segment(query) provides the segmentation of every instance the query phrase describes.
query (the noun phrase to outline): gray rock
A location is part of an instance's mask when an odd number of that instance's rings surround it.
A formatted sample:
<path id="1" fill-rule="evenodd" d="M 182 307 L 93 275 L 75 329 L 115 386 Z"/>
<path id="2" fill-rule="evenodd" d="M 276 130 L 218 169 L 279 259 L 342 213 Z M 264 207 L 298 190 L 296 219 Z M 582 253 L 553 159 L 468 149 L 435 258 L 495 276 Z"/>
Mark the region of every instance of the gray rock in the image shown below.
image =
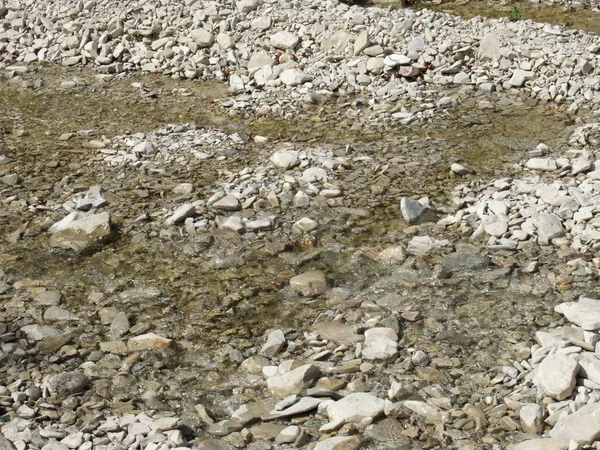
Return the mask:
<path id="1" fill-rule="evenodd" d="M 261 349 L 259 353 L 264 356 L 268 358 L 272 358 L 281 352 L 286 342 L 284 333 L 280 330 L 275 330 L 269 334 L 267 341 Z"/>
<path id="2" fill-rule="evenodd" d="M 313 450 L 355 450 L 359 449 L 362 445 L 361 439 L 357 436 L 337 436 L 330 438 L 326 439 L 317 443 Z"/>
<path id="3" fill-rule="evenodd" d="M 53 247 L 68 248 L 78 251 L 82 251 L 97 243 L 104 241 L 111 235 L 111 227 L 110 214 L 107 212 L 91 215 L 80 218 L 63 225 L 50 236 L 50 244 Z"/>
<path id="4" fill-rule="evenodd" d="M 354 55 L 358 55 L 366 48 L 370 45 L 370 39 L 369 34 L 367 30 L 361 32 L 355 41 L 353 51 L 354 49 Z"/>
<path id="5" fill-rule="evenodd" d="M 28 325 L 21 328 L 21 331 L 26 334 L 28 338 L 36 341 L 40 341 L 49 338 L 59 335 L 62 332 L 58 329 L 50 326 L 44 325 L 35 324 L 33 325 Z"/>
<path id="6" fill-rule="evenodd" d="M 302 84 L 308 80 L 308 78 L 301 69 L 289 69 L 282 72 L 279 77 L 282 82 L 287 86 L 291 87 L 296 86 Z"/>
<path id="7" fill-rule="evenodd" d="M 271 156 L 270 161 L 277 167 L 285 169 L 289 169 L 294 167 L 300 164 L 300 161 L 298 152 L 293 150 L 281 150 L 276 152 Z"/>
<path id="8" fill-rule="evenodd" d="M 437 215 L 434 209 L 427 205 L 425 205 L 408 197 L 402 197 L 401 202 L 401 211 L 405 220 L 409 225 L 418 224 L 435 221 L 437 219 Z"/>
<path id="9" fill-rule="evenodd" d="M 538 239 L 538 243 L 541 245 L 548 245 L 552 239 L 564 236 L 566 232 L 563 226 L 562 221 L 556 214 L 537 214 L 531 218 L 537 229 Z"/>
<path id="10" fill-rule="evenodd" d="M 214 41 L 214 35 L 206 30 L 201 28 L 193 30 L 190 34 L 191 38 L 197 43 L 200 48 L 210 47 Z"/>
<path id="11" fill-rule="evenodd" d="M 586 298 L 582 298 L 577 302 L 568 302 L 559 304 L 555 309 L 557 312 L 561 313 L 571 322 L 583 328 L 584 330 L 593 331 L 600 329 L 600 300 Z"/>
<path id="12" fill-rule="evenodd" d="M 195 215 L 196 211 L 195 206 L 190 203 L 187 203 L 180 206 L 174 211 L 172 215 L 168 217 L 165 221 L 165 226 L 171 226 L 183 222 L 187 218 Z"/>
<path id="13" fill-rule="evenodd" d="M 521 427 L 525 433 L 539 434 L 543 431 L 544 427 L 545 410 L 542 406 L 535 404 L 527 404 L 521 408 L 519 412 L 520 418 Z"/>
<path id="14" fill-rule="evenodd" d="M 47 380 L 46 384 L 50 393 L 52 396 L 61 397 L 83 392 L 88 389 L 90 385 L 90 381 L 83 373 L 75 371 L 66 372 L 52 376 Z"/>
<path id="15" fill-rule="evenodd" d="M 321 271 L 310 271 L 294 277 L 290 280 L 290 286 L 297 292 L 304 296 L 318 295 L 324 293 L 327 288 L 327 282 L 325 273 Z"/>
<path id="16" fill-rule="evenodd" d="M 451 272 L 472 271 L 480 271 L 486 269 L 491 265 L 491 261 L 488 256 L 467 253 L 457 252 L 448 254 L 444 259 L 443 268 Z"/>
<path id="17" fill-rule="evenodd" d="M 501 47 L 499 42 L 499 36 L 493 33 L 485 34 L 480 42 L 478 53 L 478 57 L 483 60 L 490 60 L 494 61 L 498 60 L 501 56 Z"/>
<path id="18" fill-rule="evenodd" d="M 366 330 L 364 334 L 365 336 L 364 347 L 362 353 L 363 359 L 379 362 L 389 362 L 394 360 L 398 354 L 398 336 L 395 330 L 388 328 L 379 327 Z"/>
<path id="19" fill-rule="evenodd" d="M 212 205 L 214 208 L 226 211 L 236 211 L 241 209 L 241 205 L 238 199 L 233 195 L 229 194 L 224 197 Z"/>

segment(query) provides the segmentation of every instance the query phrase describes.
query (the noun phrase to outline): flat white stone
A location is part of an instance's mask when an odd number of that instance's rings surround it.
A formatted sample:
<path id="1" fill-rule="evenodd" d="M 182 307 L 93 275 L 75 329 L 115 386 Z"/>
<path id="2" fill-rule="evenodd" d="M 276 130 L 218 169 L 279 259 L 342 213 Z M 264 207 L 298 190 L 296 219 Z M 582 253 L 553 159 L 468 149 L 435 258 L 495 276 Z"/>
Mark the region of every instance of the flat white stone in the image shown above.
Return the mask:
<path id="1" fill-rule="evenodd" d="M 366 418 L 376 418 L 384 413 L 385 401 L 369 393 L 354 393 L 327 406 L 327 413 L 331 422 L 342 421 L 346 423 L 359 423 Z"/>
<path id="2" fill-rule="evenodd" d="M 363 359 L 380 362 L 388 362 L 394 360 L 398 354 L 398 336 L 395 330 L 389 328 L 379 327 L 366 330 L 364 334 L 365 336 L 364 347 L 362 353 Z"/>
<path id="3" fill-rule="evenodd" d="M 560 304 L 555 308 L 557 312 L 561 313 L 571 322 L 588 331 L 595 331 L 600 329 L 600 300 L 586 298 L 582 298 L 577 302 L 568 302 Z"/>
<path id="4" fill-rule="evenodd" d="M 551 438 L 564 439 L 572 439 L 583 445 L 592 443 L 600 439 L 600 403 L 593 403 L 582 407 L 574 413 L 566 416 L 562 416 L 550 432 Z"/>

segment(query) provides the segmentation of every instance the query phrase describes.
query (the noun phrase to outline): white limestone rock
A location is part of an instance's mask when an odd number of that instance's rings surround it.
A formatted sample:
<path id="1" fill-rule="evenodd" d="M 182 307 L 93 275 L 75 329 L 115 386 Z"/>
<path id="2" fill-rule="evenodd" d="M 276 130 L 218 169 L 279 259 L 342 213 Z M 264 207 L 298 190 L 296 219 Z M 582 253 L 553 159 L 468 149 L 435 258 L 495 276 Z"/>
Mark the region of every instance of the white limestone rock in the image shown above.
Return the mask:
<path id="1" fill-rule="evenodd" d="M 600 403 L 593 403 L 584 406 L 572 414 L 561 417 L 549 433 L 551 437 L 557 439 L 571 439 L 583 445 L 591 444 L 600 439 Z"/>
<path id="2" fill-rule="evenodd" d="M 321 375 L 321 371 L 315 366 L 311 364 L 306 364 L 291 371 L 283 374 L 270 377 L 267 380 L 267 388 L 271 394 L 282 398 L 294 394 L 300 394 L 305 389 L 309 387 Z"/>
<path id="3" fill-rule="evenodd" d="M 363 358 L 367 360 L 379 362 L 389 362 L 394 360 L 398 354 L 398 336 L 395 330 L 391 328 L 379 327 L 366 330 L 364 334 L 365 336 L 364 347 L 362 351 Z"/>
<path id="4" fill-rule="evenodd" d="M 546 357 L 539 366 L 536 374 L 534 378 L 534 383 L 543 389 L 546 394 L 554 399 L 559 401 L 568 398 L 572 393 L 576 383 L 576 378 L 579 371 L 579 365 L 576 360 L 567 355 L 561 354 L 553 354 Z"/>
<path id="5" fill-rule="evenodd" d="M 567 302 L 557 305 L 555 309 L 557 312 L 561 313 L 571 322 L 588 331 L 595 331 L 600 329 L 600 300 L 586 298 L 582 298 L 577 302 Z"/>
<path id="6" fill-rule="evenodd" d="M 366 418 L 377 418 L 384 412 L 385 400 L 368 393 L 361 392 L 351 394 L 331 404 L 327 408 L 327 412 L 330 422 L 342 421 L 344 423 L 359 423 Z"/>

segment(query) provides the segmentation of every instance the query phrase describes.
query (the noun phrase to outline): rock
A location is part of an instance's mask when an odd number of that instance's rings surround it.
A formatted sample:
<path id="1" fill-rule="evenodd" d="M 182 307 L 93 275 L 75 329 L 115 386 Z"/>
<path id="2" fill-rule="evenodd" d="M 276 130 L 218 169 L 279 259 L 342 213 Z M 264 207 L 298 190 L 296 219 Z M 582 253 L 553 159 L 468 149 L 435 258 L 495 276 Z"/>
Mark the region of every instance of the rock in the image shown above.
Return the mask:
<path id="1" fill-rule="evenodd" d="M 66 372 L 52 376 L 46 381 L 46 385 L 51 396 L 62 397 L 83 392 L 90 386 L 90 381 L 83 373 L 75 371 Z"/>
<path id="2" fill-rule="evenodd" d="M 411 60 L 408 56 L 400 54 L 389 54 L 391 55 L 387 55 L 384 59 L 384 65 L 385 65 L 391 68 L 398 66 L 408 65 L 412 62 Z"/>
<path id="3" fill-rule="evenodd" d="M 229 34 L 223 33 L 219 33 L 217 36 L 216 40 L 220 47 L 224 50 L 229 50 L 229 49 L 234 47 L 235 45 L 235 41 Z"/>
<path id="4" fill-rule="evenodd" d="M 44 445 L 41 450 L 69 450 L 69 447 L 64 444 L 51 440 L 51 441 Z"/>
<path id="5" fill-rule="evenodd" d="M 300 433 L 300 427 L 292 425 L 283 429 L 277 436 L 275 440 L 277 444 L 293 443 L 296 439 Z"/>
<path id="6" fill-rule="evenodd" d="M 556 160 L 548 158 L 532 158 L 527 161 L 526 166 L 527 169 L 541 171 L 553 171 L 557 170 Z"/>
<path id="7" fill-rule="evenodd" d="M 541 439 L 534 439 L 521 442 L 517 444 L 508 445 L 507 450 L 569 450 L 570 439 L 565 439 L 539 438 Z"/>
<path id="8" fill-rule="evenodd" d="M 544 428 L 544 423 L 545 411 L 543 407 L 539 405 L 535 404 L 527 404 L 520 409 L 519 413 L 520 417 L 520 421 L 522 429 L 525 433 L 541 434 Z"/>
<path id="9" fill-rule="evenodd" d="M 550 432 L 551 437 L 557 439 L 572 439 L 583 445 L 592 444 L 600 438 L 600 403 L 594 403 L 583 406 L 574 413 L 569 415 L 562 415 Z"/>
<path id="10" fill-rule="evenodd" d="M 306 364 L 291 371 L 280 375 L 273 376 L 267 379 L 267 388 L 272 395 L 283 397 L 294 394 L 300 394 L 302 390 L 307 388 L 320 376 L 321 372 L 317 367 L 311 364 Z"/>
<path id="11" fill-rule="evenodd" d="M 319 295 L 325 292 L 327 288 L 327 280 L 324 272 L 320 271 L 310 271 L 294 277 L 290 280 L 290 287 L 303 296 L 308 296 Z"/>
<path id="12" fill-rule="evenodd" d="M 467 253 L 457 252 L 448 254 L 444 259 L 443 266 L 444 269 L 450 272 L 475 271 L 480 271 L 490 267 L 491 261 L 488 256 Z"/>
<path id="13" fill-rule="evenodd" d="M 107 212 L 86 216 L 63 225 L 50 236 L 50 244 L 52 247 L 69 248 L 78 251 L 82 251 L 88 248 L 92 245 L 103 241 L 111 235 L 111 227 L 110 214 Z"/>
<path id="14" fill-rule="evenodd" d="M 248 63 L 248 71 L 252 74 L 258 70 L 266 66 L 271 67 L 276 63 L 271 56 L 265 52 L 256 52 L 252 54 Z"/>
<path id="15" fill-rule="evenodd" d="M 387 265 L 399 264 L 405 261 L 407 257 L 405 248 L 400 245 L 388 247 L 380 252 L 376 255 L 375 259 L 380 262 Z"/>
<path id="16" fill-rule="evenodd" d="M 270 41 L 272 46 L 278 49 L 286 50 L 289 49 L 294 49 L 297 45 L 299 41 L 299 37 L 295 34 L 287 31 L 280 31 L 270 36 Z"/>
<path id="17" fill-rule="evenodd" d="M 165 220 L 165 226 L 171 226 L 183 222 L 187 218 L 192 216 L 196 214 L 196 209 L 194 205 L 190 203 L 186 203 L 178 207 L 171 216 Z"/>
<path id="18" fill-rule="evenodd" d="M 16 448 L 12 442 L 11 442 L 7 439 L 1 434 L 0 435 L 0 450 L 16 450 Z"/>
<path id="19" fill-rule="evenodd" d="M 71 313 L 67 310 L 63 308 L 53 305 L 48 308 L 44 313 L 44 320 L 52 322 L 71 321 L 80 320 L 77 316 Z"/>
<path id="20" fill-rule="evenodd" d="M 191 37 L 196 43 L 201 48 L 209 47 L 213 44 L 214 40 L 214 35 L 204 29 L 200 28 L 194 30 L 190 33 Z"/>
<path id="21" fill-rule="evenodd" d="M 537 214 L 532 217 L 532 221 L 537 228 L 538 238 L 538 243 L 541 245 L 548 245 L 552 239 L 564 236 L 566 232 L 563 226 L 562 221 L 556 214 Z"/>
<path id="22" fill-rule="evenodd" d="M 278 354 L 279 354 L 285 345 L 286 342 L 284 334 L 281 330 L 276 330 L 269 334 L 266 344 L 264 344 L 259 353 L 264 356 L 268 358 L 272 358 Z"/>
<path id="23" fill-rule="evenodd" d="M 293 230 L 303 233 L 308 233 L 317 229 L 319 224 L 315 221 L 309 218 L 306 218 L 306 217 L 301 219 L 294 223 L 292 227 Z"/>
<path id="24" fill-rule="evenodd" d="M 358 436 L 336 436 L 317 443 L 313 450 L 355 450 L 359 449 L 362 445 L 361 440 Z"/>
<path id="25" fill-rule="evenodd" d="M 450 241 L 443 239 L 436 239 L 429 236 L 414 236 L 409 242 L 407 249 L 408 253 L 413 254 L 419 256 L 424 256 L 428 254 L 435 253 L 447 248 L 451 247 Z"/>
<path id="26" fill-rule="evenodd" d="M 298 69 L 288 69 L 284 71 L 279 75 L 280 80 L 287 86 L 291 87 L 299 85 L 304 83 L 308 79 L 302 70 Z"/>
<path id="27" fill-rule="evenodd" d="M 499 36 L 493 33 L 485 34 L 480 42 L 480 44 L 477 56 L 483 60 L 490 60 L 494 61 L 498 60 L 501 56 L 501 48 L 500 43 Z"/>
<path id="28" fill-rule="evenodd" d="M 297 151 L 289 150 L 282 150 L 276 152 L 271 156 L 270 161 L 277 167 L 285 169 L 289 169 L 295 167 L 300 164 L 299 155 Z"/>
<path id="29" fill-rule="evenodd" d="M 466 167 L 462 165 L 457 163 L 452 163 L 450 169 L 451 167 L 451 171 L 461 176 L 465 176 L 470 174 L 473 173 L 471 170 Z"/>
<path id="30" fill-rule="evenodd" d="M 526 80 L 530 80 L 534 78 L 534 72 L 525 71 L 520 69 L 513 70 L 512 76 L 508 82 L 509 85 L 513 87 L 522 87 Z"/>
<path id="31" fill-rule="evenodd" d="M 571 322 L 581 327 L 585 330 L 592 331 L 600 330 L 600 300 L 586 298 L 582 298 L 577 302 L 568 302 L 560 304 L 555 308 L 557 312 L 561 313 Z"/>
<path id="32" fill-rule="evenodd" d="M 321 398 L 315 398 L 310 396 L 308 397 L 302 397 L 299 401 L 284 409 L 280 410 L 275 410 L 271 411 L 264 419 L 274 419 L 294 416 L 305 413 L 312 410 L 316 409 L 325 399 Z"/>
<path id="33" fill-rule="evenodd" d="M 241 205 L 238 199 L 233 195 L 229 194 L 224 197 L 212 205 L 214 208 L 226 211 L 237 211 L 242 209 Z"/>
<path id="34" fill-rule="evenodd" d="M 354 326 L 337 320 L 333 321 L 328 321 L 320 322 L 314 325 L 314 331 L 320 335 L 322 339 L 330 340 L 342 344 L 350 344 L 364 341 L 364 335 L 358 334 L 356 331 Z"/>
<path id="35" fill-rule="evenodd" d="M 21 328 L 21 332 L 25 333 L 28 338 L 37 341 L 41 341 L 58 335 L 62 332 L 58 329 L 50 326 L 44 325 L 40 325 L 37 324 L 33 325 L 28 325 Z"/>
<path id="36" fill-rule="evenodd" d="M 371 394 L 362 392 L 350 394 L 346 397 L 331 404 L 327 407 L 327 412 L 330 422 L 359 423 L 366 418 L 376 418 L 383 414 L 384 410 L 385 400 L 379 398 Z"/>
<path id="37" fill-rule="evenodd" d="M 127 316 L 124 312 L 120 312 L 113 320 L 110 327 L 110 332 L 111 337 L 115 338 L 119 338 L 127 334 L 130 328 L 130 323 Z"/>
<path id="38" fill-rule="evenodd" d="M 248 13 L 254 11 L 259 7 L 261 3 L 260 0 L 240 0 L 236 2 L 236 7 L 238 11 L 244 13 Z"/>
<path id="39" fill-rule="evenodd" d="M 133 338 L 129 339 L 127 346 L 130 351 L 157 350 L 163 350 L 169 348 L 172 342 L 172 340 L 153 333 L 149 333 L 140 335 Z"/>
<path id="40" fill-rule="evenodd" d="M 398 336 L 395 330 L 388 328 L 379 327 L 381 328 L 372 328 L 365 331 L 365 340 L 362 355 L 364 359 L 379 362 L 389 362 L 394 360 L 398 354 Z"/>
<path id="41" fill-rule="evenodd" d="M 367 30 L 366 30 L 362 32 L 361 32 L 354 42 L 354 55 L 358 55 L 359 54 L 366 48 L 370 45 L 370 39 L 369 34 Z"/>
<path id="42" fill-rule="evenodd" d="M 435 221 L 437 217 L 435 210 L 429 206 L 423 204 L 408 197 L 402 197 L 401 202 L 401 211 L 405 220 L 409 225 L 418 224 Z"/>
<path id="43" fill-rule="evenodd" d="M 133 147 L 132 152 L 137 155 L 147 158 L 155 156 L 158 152 L 158 150 L 152 142 L 148 141 L 143 141 Z"/>
<path id="44" fill-rule="evenodd" d="M 571 395 L 575 386 L 577 374 L 579 370 L 578 362 L 569 356 L 561 354 L 553 354 L 546 357 L 539 366 L 536 375 L 534 379 L 534 383 L 542 388 L 546 394 L 556 400 L 563 400 Z"/>

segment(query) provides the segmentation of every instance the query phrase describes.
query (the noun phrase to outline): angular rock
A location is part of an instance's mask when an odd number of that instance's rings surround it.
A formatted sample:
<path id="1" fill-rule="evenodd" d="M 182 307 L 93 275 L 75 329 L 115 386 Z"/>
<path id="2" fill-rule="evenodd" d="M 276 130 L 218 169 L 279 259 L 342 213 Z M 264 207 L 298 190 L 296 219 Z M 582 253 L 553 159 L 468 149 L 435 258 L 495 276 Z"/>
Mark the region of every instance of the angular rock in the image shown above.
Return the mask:
<path id="1" fill-rule="evenodd" d="M 327 290 L 327 282 L 325 273 L 321 271 L 310 271 L 294 277 L 290 280 L 290 287 L 303 296 L 310 296 L 322 294 Z"/>
<path id="2" fill-rule="evenodd" d="M 520 421 L 522 429 L 525 433 L 540 434 L 544 428 L 544 422 L 545 412 L 544 408 L 540 405 L 535 404 L 531 403 L 533 404 L 528 404 L 522 407 L 519 412 L 520 417 Z"/>
<path id="3" fill-rule="evenodd" d="M 286 341 L 284 333 L 280 330 L 276 330 L 269 334 L 266 344 L 264 344 L 259 353 L 264 356 L 268 358 L 272 358 L 278 354 L 282 350 L 285 345 Z"/>
<path id="4" fill-rule="evenodd" d="M 595 331 L 600 329 L 600 300 L 586 298 L 582 298 L 577 302 L 567 302 L 560 304 L 555 308 L 557 312 L 561 313 L 571 322 L 588 331 Z"/>
<path id="5" fill-rule="evenodd" d="M 183 222 L 187 218 L 195 215 L 196 211 L 195 206 L 190 203 L 187 203 L 180 206 L 175 210 L 171 216 L 165 220 L 165 226 L 171 226 Z"/>
<path id="6" fill-rule="evenodd" d="M 299 41 L 299 37 L 295 34 L 287 31 L 280 31 L 270 36 L 270 42 L 273 47 L 284 50 L 290 49 L 294 49 L 297 45 Z"/>
<path id="7" fill-rule="evenodd" d="M 161 336 L 154 333 L 148 333 L 146 334 L 140 335 L 130 339 L 127 344 L 130 351 L 157 350 L 163 350 L 170 347 L 172 340 Z"/>
<path id="8" fill-rule="evenodd" d="M 539 366 L 536 375 L 534 379 L 534 383 L 542 388 L 546 394 L 556 400 L 564 400 L 570 396 L 575 386 L 577 373 L 579 372 L 579 364 L 574 359 L 567 355 L 561 354 L 553 354 L 546 357 Z"/>
<path id="9" fill-rule="evenodd" d="M 298 152 L 293 150 L 282 150 L 276 152 L 271 156 L 270 161 L 277 167 L 282 168 L 287 170 L 296 166 L 300 164 L 300 161 Z"/>
<path id="10" fill-rule="evenodd" d="M 53 247 L 68 248 L 78 251 L 83 251 L 92 245 L 102 241 L 109 237 L 111 233 L 111 226 L 110 215 L 107 211 L 99 214 L 90 215 L 73 221 L 60 227 L 60 229 L 54 232 L 50 238 L 50 244 Z"/>
<path id="11" fill-rule="evenodd" d="M 557 439 L 572 439 L 583 445 L 591 444 L 600 439 L 600 403 L 592 403 L 584 406 L 572 414 L 566 416 L 562 416 L 550 432 L 551 437 Z"/>
<path id="12" fill-rule="evenodd" d="M 383 414 L 386 401 L 368 393 L 361 392 L 351 394 L 346 397 L 331 404 L 327 408 L 327 412 L 330 422 L 359 423 L 366 418 L 376 418 Z"/>
<path id="13" fill-rule="evenodd" d="M 294 394 L 300 394 L 303 390 L 307 388 L 320 376 L 321 372 L 317 367 L 311 364 L 306 364 L 291 371 L 283 374 L 274 376 L 267 379 L 267 388 L 272 395 L 283 397 Z"/>
<path id="14" fill-rule="evenodd" d="M 507 450 L 569 450 L 570 439 L 565 439 L 539 438 L 541 439 L 534 439 L 521 442 L 517 444 L 508 445 Z"/>
<path id="15" fill-rule="evenodd" d="M 356 450 L 360 448 L 362 444 L 360 437 L 356 436 L 336 436 L 317 443 L 313 450 Z"/>
<path id="16" fill-rule="evenodd" d="M 87 390 L 90 385 L 90 381 L 83 373 L 75 371 L 66 372 L 52 376 L 45 382 L 49 392 L 52 396 L 61 397 L 79 393 Z"/>
<path id="17" fill-rule="evenodd" d="M 398 354 L 398 336 L 395 330 L 388 328 L 379 327 L 366 330 L 364 334 L 365 336 L 364 347 L 362 351 L 362 355 L 364 359 L 379 362 L 389 362 L 394 360 Z"/>
<path id="18" fill-rule="evenodd" d="M 401 211 L 405 221 L 410 225 L 436 221 L 437 217 L 436 212 L 430 206 L 422 204 L 408 197 L 402 197 L 401 202 Z"/>

